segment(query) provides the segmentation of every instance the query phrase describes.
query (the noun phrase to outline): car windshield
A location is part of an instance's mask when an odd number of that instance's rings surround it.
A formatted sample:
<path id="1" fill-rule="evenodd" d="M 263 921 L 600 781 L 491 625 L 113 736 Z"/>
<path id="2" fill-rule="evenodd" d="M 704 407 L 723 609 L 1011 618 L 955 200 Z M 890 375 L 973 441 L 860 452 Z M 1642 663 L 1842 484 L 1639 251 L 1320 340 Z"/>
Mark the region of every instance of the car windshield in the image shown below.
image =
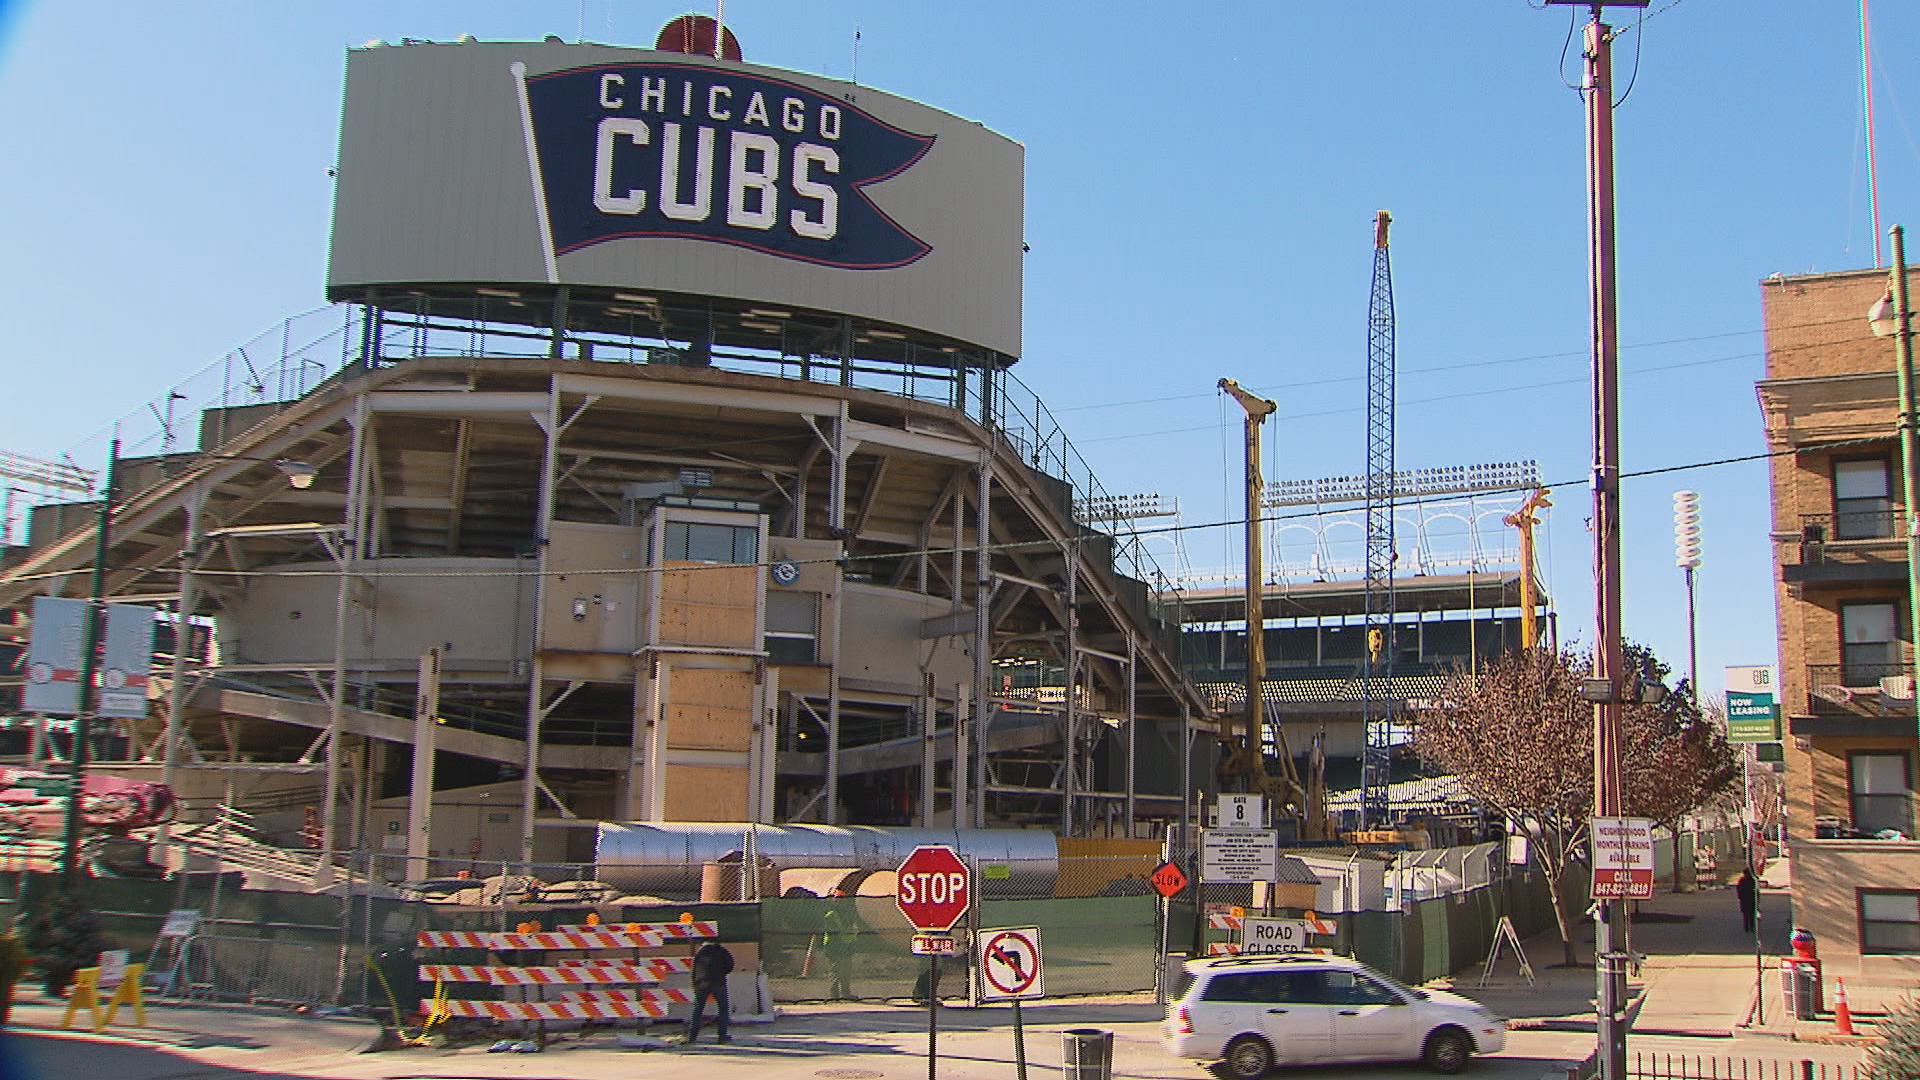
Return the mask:
<path id="1" fill-rule="evenodd" d="M 1380 972 L 1372 972 L 1373 976 L 1398 991 L 1419 1000 L 1429 1000 L 1431 996 L 1428 992 L 1409 986 L 1390 976 Z"/>

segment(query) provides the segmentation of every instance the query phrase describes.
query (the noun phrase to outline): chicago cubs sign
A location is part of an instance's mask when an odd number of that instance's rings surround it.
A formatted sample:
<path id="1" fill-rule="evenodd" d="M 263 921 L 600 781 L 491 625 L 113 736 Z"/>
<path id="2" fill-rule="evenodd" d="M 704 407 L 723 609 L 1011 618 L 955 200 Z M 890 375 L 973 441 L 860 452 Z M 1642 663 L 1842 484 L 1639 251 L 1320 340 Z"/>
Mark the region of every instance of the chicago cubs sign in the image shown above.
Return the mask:
<path id="1" fill-rule="evenodd" d="M 864 86 L 704 56 L 563 42 L 469 41 L 375 45 L 349 50 L 328 273 L 328 298 L 353 300 L 426 287 L 504 289 L 535 312 L 539 290 L 568 286 L 576 303 L 620 292 L 734 299 L 754 307 L 827 313 L 912 330 L 1017 358 L 1020 348 L 1023 149 L 978 123 Z"/>
<path id="2" fill-rule="evenodd" d="M 928 245 L 879 211 L 861 189 L 901 173 L 921 159 L 935 139 L 895 129 L 852 105 L 789 82 L 740 73 L 665 64 L 629 64 L 570 70 L 525 79 L 551 240 L 557 255 L 623 237 L 654 236 L 708 240 L 828 266 L 866 270 L 904 266 L 929 253 Z"/>

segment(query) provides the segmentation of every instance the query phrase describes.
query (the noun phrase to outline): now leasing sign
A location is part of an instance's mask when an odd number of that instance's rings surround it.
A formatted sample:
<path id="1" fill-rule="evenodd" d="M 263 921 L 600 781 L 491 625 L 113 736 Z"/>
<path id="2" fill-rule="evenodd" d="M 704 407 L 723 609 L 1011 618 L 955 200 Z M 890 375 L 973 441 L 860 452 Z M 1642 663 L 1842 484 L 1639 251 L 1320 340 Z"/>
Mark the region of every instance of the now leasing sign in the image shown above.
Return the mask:
<path id="1" fill-rule="evenodd" d="M 1774 742 L 1780 739 L 1777 683 L 1771 666 L 1730 666 L 1725 669 L 1726 693 L 1726 707 L 1729 741 L 1736 743 Z"/>

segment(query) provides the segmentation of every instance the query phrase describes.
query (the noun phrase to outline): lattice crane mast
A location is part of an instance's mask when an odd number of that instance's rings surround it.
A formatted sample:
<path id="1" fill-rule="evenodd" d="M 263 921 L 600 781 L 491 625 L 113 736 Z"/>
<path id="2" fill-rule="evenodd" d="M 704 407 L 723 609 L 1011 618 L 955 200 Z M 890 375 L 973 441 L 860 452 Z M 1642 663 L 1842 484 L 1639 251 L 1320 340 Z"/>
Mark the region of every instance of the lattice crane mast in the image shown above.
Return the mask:
<path id="1" fill-rule="evenodd" d="M 1368 319 L 1365 616 L 1367 655 L 1363 678 L 1363 709 L 1366 741 L 1362 763 L 1362 805 L 1363 829 L 1390 828 L 1389 790 L 1394 723 L 1389 689 L 1393 655 L 1395 533 L 1394 528 L 1395 432 L 1395 324 L 1388 239 L 1390 215 L 1383 209 L 1376 214 L 1372 280 Z"/>

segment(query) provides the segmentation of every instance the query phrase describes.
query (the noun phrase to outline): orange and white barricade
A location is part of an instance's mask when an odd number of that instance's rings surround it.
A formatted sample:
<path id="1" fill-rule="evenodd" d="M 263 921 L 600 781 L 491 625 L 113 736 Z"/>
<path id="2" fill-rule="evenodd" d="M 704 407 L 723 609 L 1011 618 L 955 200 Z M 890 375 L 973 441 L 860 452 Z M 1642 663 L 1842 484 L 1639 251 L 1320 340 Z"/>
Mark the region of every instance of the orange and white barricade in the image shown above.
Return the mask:
<path id="1" fill-rule="evenodd" d="M 510 1002 L 462 999 L 448 999 L 437 1006 L 443 1015 L 501 1021 L 588 1020 L 635 1018 L 665 1019 L 669 1013 L 665 1004 L 635 1000 Z M 423 1010 L 433 1006 L 423 1001 Z"/>

